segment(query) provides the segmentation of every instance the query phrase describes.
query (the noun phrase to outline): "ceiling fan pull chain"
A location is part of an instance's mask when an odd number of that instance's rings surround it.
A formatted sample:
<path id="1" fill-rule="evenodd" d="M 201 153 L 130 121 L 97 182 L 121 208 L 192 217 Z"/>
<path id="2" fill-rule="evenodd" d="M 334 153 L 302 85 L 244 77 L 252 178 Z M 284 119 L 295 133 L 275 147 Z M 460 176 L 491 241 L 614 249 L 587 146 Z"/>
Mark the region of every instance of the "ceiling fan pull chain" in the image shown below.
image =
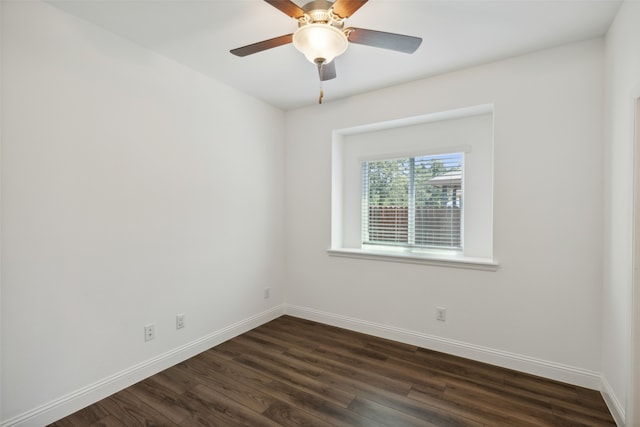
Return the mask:
<path id="1" fill-rule="evenodd" d="M 318 68 L 319 77 L 320 77 L 319 81 L 319 85 L 320 91 L 318 101 L 319 104 L 322 104 L 323 96 L 324 96 L 323 87 L 323 79 L 324 81 L 323 75 L 324 71 L 325 61 L 323 58 L 316 58 L 315 62 Z"/>

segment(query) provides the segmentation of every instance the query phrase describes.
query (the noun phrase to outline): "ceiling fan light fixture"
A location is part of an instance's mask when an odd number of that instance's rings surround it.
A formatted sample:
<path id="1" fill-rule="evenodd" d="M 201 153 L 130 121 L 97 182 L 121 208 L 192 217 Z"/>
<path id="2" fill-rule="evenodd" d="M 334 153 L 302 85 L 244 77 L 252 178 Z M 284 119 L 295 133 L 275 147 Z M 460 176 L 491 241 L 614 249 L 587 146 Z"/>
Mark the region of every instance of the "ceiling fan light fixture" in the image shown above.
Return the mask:
<path id="1" fill-rule="evenodd" d="M 336 57 L 344 53 L 348 46 L 348 40 L 343 31 L 329 24 L 323 23 L 311 23 L 300 27 L 296 31 L 293 35 L 293 43 L 296 49 L 303 53 L 310 62 L 316 64 L 318 59 L 323 59 L 325 64 L 329 63 Z"/>

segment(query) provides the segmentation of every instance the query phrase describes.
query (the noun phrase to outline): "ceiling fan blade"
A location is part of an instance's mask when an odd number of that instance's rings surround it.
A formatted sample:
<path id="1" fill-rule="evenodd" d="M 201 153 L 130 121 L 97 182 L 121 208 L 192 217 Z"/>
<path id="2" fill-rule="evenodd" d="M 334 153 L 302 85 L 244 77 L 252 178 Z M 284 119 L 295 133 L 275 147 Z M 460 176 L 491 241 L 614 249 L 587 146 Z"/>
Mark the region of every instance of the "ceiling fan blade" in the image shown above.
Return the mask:
<path id="1" fill-rule="evenodd" d="M 336 0 L 332 7 L 335 14 L 342 18 L 347 18 L 354 14 L 357 10 L 365 4 L 369 0 Z"/>
<path id="2" fill-rule="evenodd" d="M 289 0 L 264 0 L 269 4 L 278 9 L 289 16 L 296 19 L 301 17 L 304 15 L 304 11 L 294 3 Z"/>
<path id="3" fill-rule="evenodd" d="M 269 49 L 284 45 L 292 42 L 293 34 L 288 34 L 282 36 L 262 41 L 238 48 L 230 50 L 231 53 L 237 56 L 243 57 Z"/>
<path id="4" fill-rule="evenodd" d="M 345 30 L 348 35 L 349 42 L 397 51 L 407 53 L 411 53 L 415 52 L 422 42 L 422 38 L 398 34 L 352 27 Z"/>
<path id="5" fill-rule="evenodd" d="M 333 61 L 327 64 L 322 63 L 318 65 L 319 77 L 321 81 L 325 81 L 330 80 L 336 78 L 336 74 L 335 59 Z"/>

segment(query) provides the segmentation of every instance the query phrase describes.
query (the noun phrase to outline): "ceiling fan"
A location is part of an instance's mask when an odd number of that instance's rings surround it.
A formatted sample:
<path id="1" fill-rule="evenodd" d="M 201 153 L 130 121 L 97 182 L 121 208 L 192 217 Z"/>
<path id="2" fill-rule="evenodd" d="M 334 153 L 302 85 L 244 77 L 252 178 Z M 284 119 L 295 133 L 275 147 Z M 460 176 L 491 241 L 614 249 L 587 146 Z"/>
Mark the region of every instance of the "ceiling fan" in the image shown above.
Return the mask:
<path id="1" fill-rule="evenodd" d="M 333 2 L 326 0 L 313 0 L 301 7 L 289 0 L 265 0 L 266 2 L 297 21 L 298 27 L 295 32 L 234 49 L 230 51 L 234 55 L 242 57 L 287 44 L 292 43 L 311 62 L 317 65 L 320 82 L 336 78 L 336 70 L 334 58 L 344 53 L 350 43 L 360 44 L 407 53 L 414 53 L 422 42 L 422 38 L 386 32 L 352 27 L 344 28 L 345 20 L 354 14 L 368 0 L 337 0 Z M 323 93 L 321 89 L 319 103 L 322 103 Z"/>

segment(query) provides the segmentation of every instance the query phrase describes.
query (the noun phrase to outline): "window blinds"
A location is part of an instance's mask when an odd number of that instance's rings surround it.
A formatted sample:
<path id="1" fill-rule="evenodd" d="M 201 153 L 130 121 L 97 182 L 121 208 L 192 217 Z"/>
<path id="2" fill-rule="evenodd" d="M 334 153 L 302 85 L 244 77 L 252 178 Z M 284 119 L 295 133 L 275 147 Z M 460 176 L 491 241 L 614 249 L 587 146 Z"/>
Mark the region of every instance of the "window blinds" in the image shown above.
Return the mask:
<path id="1" fill-rule="evenodd" d="M 363 244 L 386 245 L 412 247 L 433 247 L 455 249 L 462 249 L 462 239 L 461 226 L 463 199 L 463 153 L 452 153 L 448 154 L 362 162 L 362 228 Z"/>

